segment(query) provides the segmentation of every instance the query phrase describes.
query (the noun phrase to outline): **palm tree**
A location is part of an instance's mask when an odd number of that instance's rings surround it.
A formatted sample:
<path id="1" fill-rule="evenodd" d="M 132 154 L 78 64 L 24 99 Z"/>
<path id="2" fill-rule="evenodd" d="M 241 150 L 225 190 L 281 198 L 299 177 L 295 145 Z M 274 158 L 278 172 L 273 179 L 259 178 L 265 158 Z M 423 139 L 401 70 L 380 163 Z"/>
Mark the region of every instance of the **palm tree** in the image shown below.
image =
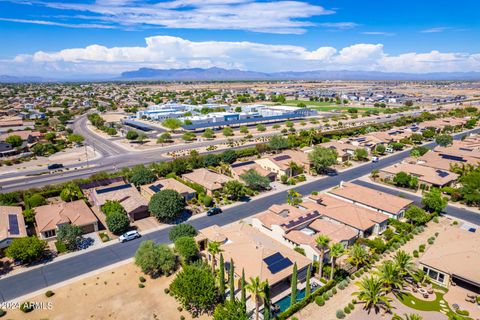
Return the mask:
<path id="1" fill-rule="evenodd" d="M 299 167 L 296 162 L 292 161 L 290 161 L 288 165 L 290 170 L 290 178 L 293 177 L 294 173 L 298 171 L 299 169 Z"/>
<path id="2" fill-rule="evenodd" d="M 363 265 L 367 263 L 369 259 L 369 255 L 366 249 L 362 246 L 358 244 L 355 244 L 349 249 L 348 254 L 349 256 L 348 261 L 354 264 L 357 270 L 360 265 Z"/>
<path id="3" fill-rule="evenodd" d="M 369 310 L 374 307 L 375 313 L 381 309 L 388 311 L 391 309 L 390 300 L 386 295 L 387 291 L 382 280 L 378 277 L 372 276 L 367 277 L 363 277 L 361 281 L 356 283 L 359 288 L 359 292 L 354 292 L 353 295 L 357 296 L 359 300 L 365 303 L 364 309 Z"/>
<path id="4" fill-rule="evenodd" d="M 402 250 L 401 250 L 397 252 L 393 258 L 393 260 L 398 269 L 399 273 L 400 271 L 401 276 L 410 275 L 415 271 L 415 266 L 412 260 L 412 256 Z"/>
<path id="5" fill-rule="evenodd" d="M 343 245 L 340 243 L 334 243 L 330 248 L 331 265 L 331 269 L 330 280 L 334 279 L 333 278 L 334 273 L 336 265 L 336 259 L 341 256 L 343 255 L 344 251 L 345 250 Z"/>
<path id="6" fill-rule="evenodd" d="M 255 278 L 250 277 L 250 281 L 249 282 L 246 286 L 246 290 L 250 293 L 255 303 L 255 315 L 256 315 L 255 319 L 258 320 L 259 318 L 259 305 L 261 301 L 261 300 L 265 298 L 265 288 L 268 284 L 267 282 L 263 281 L 262 282 L 258 276 Z"/>
<path id="7" fill-rule="evenodd" d="M 405 316 L 404 318 L 396 314 L 392 317 L 392 320 L 424 320 L 422 319 L 424 318 L 417 314 L 406 314 L 405 312 L 404 316 Z"/>
<path id="8" fill-rule="evenodd" d="M 330 239 L 328 236 L 321 234 L 315 239 L 318 249 L 319 247 L 320 252 L 319 271 L 319 278 L 322 278 L 323 267 L 323 263 L 326 249 L 329 247 Z"/>
<path id="9" fill-rule="evenodd" d="M 221 246 L 221 243 L 219 242 L 213 241 L 209 241 L 208 244 L 208 252 L 211 254 L 212 258 L 212 272 L 215 273 L 216 261 L 216 255 L 223 251 L 220 246 Z"/>
<path id="10" fill-rule="evenodd" d="M 386 261 L 381 264 L 376 273 L 386 288 L 387 292 L 389 292 L 393 290 L 402 288 L 403 280 L 400 274 L 399 270 L 394 262 L 390 261 Z"/>

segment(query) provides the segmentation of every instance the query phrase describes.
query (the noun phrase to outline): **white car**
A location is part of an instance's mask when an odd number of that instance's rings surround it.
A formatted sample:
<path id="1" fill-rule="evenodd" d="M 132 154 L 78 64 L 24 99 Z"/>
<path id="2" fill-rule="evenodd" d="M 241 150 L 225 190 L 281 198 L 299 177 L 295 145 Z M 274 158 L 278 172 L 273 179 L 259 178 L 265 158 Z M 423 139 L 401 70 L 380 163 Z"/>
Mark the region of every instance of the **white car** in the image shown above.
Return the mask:
<path id="1" fill-rule="evenodd" d="M 137 238 L 140 238 L 141 236 L 138 231 L 132 230 L 134 231 L 129 231 L 123 234 L 119 237 L 119 241 L 123 243 L 128 241 L 133 240 Z"/>
<path id="2" fill-rule="evenodd" d="M 372 162 L 376 163 L 377 161 L 378 163 L 379 159 L 377 156 L 373 156 L 372 158 Z"/>

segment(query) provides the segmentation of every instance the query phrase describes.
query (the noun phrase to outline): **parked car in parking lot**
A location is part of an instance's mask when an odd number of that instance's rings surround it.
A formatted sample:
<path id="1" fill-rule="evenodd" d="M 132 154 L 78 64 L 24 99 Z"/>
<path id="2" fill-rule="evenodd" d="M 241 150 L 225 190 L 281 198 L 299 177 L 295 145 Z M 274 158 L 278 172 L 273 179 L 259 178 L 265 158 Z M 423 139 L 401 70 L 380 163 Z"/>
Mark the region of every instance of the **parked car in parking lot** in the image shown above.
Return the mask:
<path id="1" fill-rule="evenodd" d="M 138 231 L 134 230 L 133 231 L 129 231 L 123 234 L 119 237 L 119 241 L 123 243 L 128 241 L 133 240 L 137 238 L 140 238 L 141 236 Z"/>
<path id="2" fill-rule="evenodd" d="M 212 208 L 207 211 L 207 216 L 211 216 L 222 213 L 222 210 L 219 208 Z"/>

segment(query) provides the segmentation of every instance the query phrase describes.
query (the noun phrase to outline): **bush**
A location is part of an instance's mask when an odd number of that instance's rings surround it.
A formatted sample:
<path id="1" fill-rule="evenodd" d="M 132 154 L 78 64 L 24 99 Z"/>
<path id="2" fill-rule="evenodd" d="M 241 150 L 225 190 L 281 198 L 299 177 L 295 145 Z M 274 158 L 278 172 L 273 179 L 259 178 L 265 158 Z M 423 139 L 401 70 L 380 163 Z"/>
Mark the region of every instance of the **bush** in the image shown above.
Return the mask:
<path id="1" fill-rule="evenodd" d="M 325 299 L 321 296 L 319 296 L 315 298 L 315 303 L 319 306 L 323 306 L 325 303 Z"/>
<path id="2" fill-rule="evenodd" d="M 185 208 L 185 201 L 183 197 L 177 191 L 165 189 L 153 195 L 150 201 L 148 206 L 150 211 L 159 221 L 164 222 L 169 222 L 174 220 L 179 217 Z"/>
<path id="3" fill-rule="evenodd" d="M 33 308 L 32 304 L 28 302 L 25 302 L 20 305 L 20 310 L 25 313 L 29 313 L 29 312 L 33 311 L 34 308 Z"/>
<path id="4" fill-rule="evenodd" d="M 0 310 L 0 317 L 2 317 L 6 315 L 7 313 L 5 310 L 1 309 Z"/>
<path id="5" fill-rule="evenodd" d="M 337 290 L 335 286 L 334 288 L 331 289 L 331 291 L 333 295 L 336 294 L 337 294 Z"/>
<path id="6" fill-rule="evenodd" d="M 456 313 L 463 316 L 469 316 L 469 311 L 465 310 L 457 310 Z"/>
<path id="7" fill-rule="evenodd" d="M 142 276 L 140 276 L 139 279 L 140 282 L 142 283 L 146 282 L 146 279 Z"/>
<path id="8" fill-rule="evenodd" d="M 146 286 L 142 283 L 139 283 L 138 286 L 139 288 L 143 288 Z"/>
<path id="9" fill-rule="evenodd" d="M 180 317 L 180 320 L 185 320 L 185 318 L 182 314 Z"/>
<path id="10" fill-rule="evenodd" d="M 130 223 L 129 219 L 125 213 L 116 211 L 118 212 L 113 212 L 106 216 L 106 223 L 108 228 L 113 234 L 118 235 L 122 234 L 126 231 L 127 231 L 130 225 Z"/>
<path id="11" fill-rule="evenodd" d="M 349 314 L 351 311 L 351 310 L 347 305 L 343 310 L 345 314 Z"/>
<path id="12" fill-rule="evenodd" d="M 45 296 L 49 298 L 50 297 L 52 297 L 55 293 L 53 291 L 49 290 L 45 293 Z"/>
<path id="13" fill-rule="evenodd" d="M 433 239 L 428 239 L 428 244 L 431 245 L 435 242 L 434 241 Z"/>
<path id="14" fill-rule="evenodd" d="M 337 319 L 343 319 L 345 318 L 345 314 L 343 310 L 337 310 L 336 315 Z"/>
<path id="15" fill-rule="evenodd" d="M 419 256 L 419 252 L 416 250 L 413 251 L 413 256 L 416 258 L 420 257 Z"/>
<path id="16" fill-rule="evenodd" d="M 192 225 L 188 224 L 182 224 L 184 223 L 176 225 L 170 230 L 169 235 L 169 237 L 170 241 L 174 242 L 179 238 L 185 236 L 195 237 L 197 235 L 197 231 Z"/>
<path id="17" fill-rule="evenodd" d="M 170 292 L 169 288 L 165 288 L 164 291 L 165 294 L 169 294 Z"/>
<path id="18" fill-rule="evenodd" d="M 348 306 L 352 311 L 354 308 L 354 304 L 353 303 L 349 303 Z"/>

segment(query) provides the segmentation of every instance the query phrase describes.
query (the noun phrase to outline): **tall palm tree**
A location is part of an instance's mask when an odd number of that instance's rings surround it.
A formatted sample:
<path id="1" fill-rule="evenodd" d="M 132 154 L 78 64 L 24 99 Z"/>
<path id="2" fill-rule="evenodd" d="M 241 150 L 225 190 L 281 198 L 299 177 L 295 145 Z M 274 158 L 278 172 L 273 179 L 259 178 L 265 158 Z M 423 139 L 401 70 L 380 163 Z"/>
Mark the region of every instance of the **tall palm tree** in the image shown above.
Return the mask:
<path id="1" fill-rule="evenodd" d="M 411 255 L 402 250 L 398 250 L 393 258 L 393 260 L 402 276 L 408 275 L 412 275 L 415 271 L 415 264 L 413 263 L 413 259 Z"/>
<path id="2" fill-rule="evenodd" d="M 424 318 L 417 314 L 406 314 L 405 312 L 404 316 L 405 316 L 404 318 L 396 314 L 392 317 L 392 320 L 424 320 L 422 319 Z"/>
<path id="3" fill-rule="evenodd" d="M 265 281 L 261 281 L 259 277 L 254 278 L 250 277 L 250 281 L 249 282 L 246 286 L 246 290 L 250 293 L 255 304 L 255 319 L 258 320 L 259 318 L 259 306 L 261 302 L 262 299 L 265 299 L 265 287 L 269 284 Z"/>
<path id="4" fill-rule="evenodd" d="M 384 261 L 379 267 L 376 273 L 377 274 L 387 290 L 388 293 L 393 290 L 402 288 L 403 280 L 399 271 L 395 263 L 391 261 Z"/>
<path id="5" fill-rule="evenodd" d="M 319 270 L 319 278 L 322 278 L 323 267 L 323 263 L 326 249 L 329 247 L 330 239 L 328 236 L 321 234 L 315 239 L 318 249 L 319 247 L 320 253 Z"/>
<path id="6" fill-rule="evenodd" d="M 362 246 L 358 244 L 354 244 L 348 251 L 348 261 L 354 264 L 357 270 L 360 265 L 363 265 L 367 263 L 369 259 L 369 255 L 366 249 Z"/>
<path id="7" fill-rule="evenodd" d="M 359 288 L 359 292 L 354 292 L 353 295 L 357 296 L 359 300 L 365 304 L 364 308 L 370 311 L 373 307 L 376 313 L 381 309 L 388 311 L 391 309 L 390 300 L 386 295 L 387 291 L 382 280 L 378 277 L 372 276 L 367 277 L 363 277 L 361 281 L 356 283 Z"/>
<path id="8" fill-rule="evenodd" d="M 345 250 L 343 245 L 340 243 L 334 243 L 330 248 L 331 265 L 331 269 L 330 280 L 334 279 L 333 278 L 334 273 L 336 265 L 336 259 L 341 256 L 343 255 L 344 251 Z"/>
<path id="9" fill-rule="evenodd" d="M 215 273 L 216 261 L 216 255 L 223 251 L 221 248 L 221 243 L 219 242 L 213 241 L 209 241 L 208 244 L 208 252 L 211 254 L 212 258 L 212 272 Z"/>

